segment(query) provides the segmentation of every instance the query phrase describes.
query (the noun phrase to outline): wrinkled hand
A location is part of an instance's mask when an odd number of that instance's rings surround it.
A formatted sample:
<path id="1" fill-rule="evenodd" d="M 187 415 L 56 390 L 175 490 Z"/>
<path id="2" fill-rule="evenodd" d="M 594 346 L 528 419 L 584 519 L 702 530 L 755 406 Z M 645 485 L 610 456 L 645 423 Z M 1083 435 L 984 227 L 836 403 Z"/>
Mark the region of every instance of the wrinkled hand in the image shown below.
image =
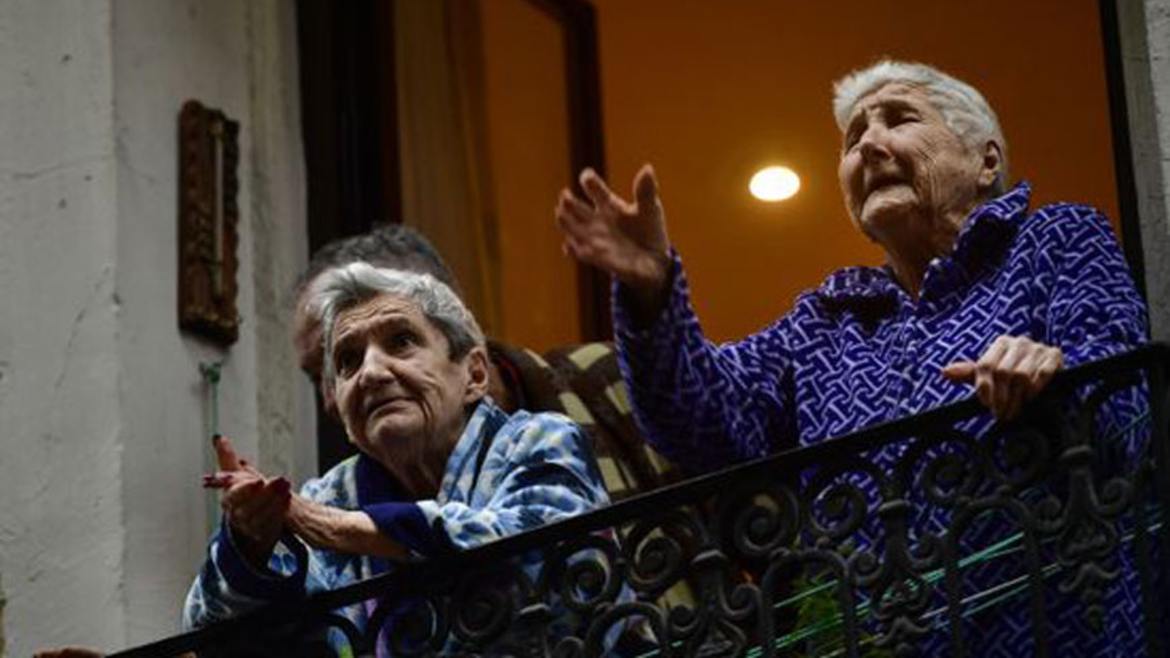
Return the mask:
<path id="1" fill-rule="evenodd" d="M 106 654 L 96 650 L 83 647 L 71 646 L 65 647 L 39 650 L 34 653 L 33 658 L 104 658 Z M 196 658 L 196 654 L 192 652 L 186 652 L 174 657 L 176 658 Z"/>
<path id="2" fill-rule="evenodd" d="M 33 658 L 103 658 L 104 654 L 97 651 L 81 647 L 64 647 L 60 648 L 35 651 Z"/>
<path id="3" fill-rule="evenodd" d="M 568 188 L 562 190 L 555 212 L 558 223 L 564 235 L 563 249 L 579 260 L 604 270 L 623 283 L 641 299 L 650 300 L 660 297 L 667 284 L 670 260 L 663 208 L 657 192 L 657 183 L 653 168 L 647 164 L 642 167 L 634 178 L 633 189 L 635 202 L 631 203 L 614 194 L 593 169 L 585 169 L 580 176 L 580 183 L 590 203 L 577 198 Z"/>
<path id="4" fill-rule="evenodd" d="M 959 361 L 949 364 L 942 370 L 942 374 L 951 381 L 975 383 L 976 397 L 1000 419 L 1005 420 L 1016 417 L 1025 402 L 1037 395 L 1050 381 L 1063 364 L 1063 357 L 1060 349 L 1037 342 L 1025 337 L 1000 335 L 977 361 Z"/>
<path id="5" fill-rule="evenodd" d="M 290 481 L 282 477 L 268 478 L 247 462 L 238 457 L 229 439 L 220 436 L 214 442 L 219 472 L 204 476 L 204 487 L 221 489 L 221 506 L 244 555 L 254 567 L 264 568 L 275 545 L 282 533 L 289 511 L 292 497 Z"/>

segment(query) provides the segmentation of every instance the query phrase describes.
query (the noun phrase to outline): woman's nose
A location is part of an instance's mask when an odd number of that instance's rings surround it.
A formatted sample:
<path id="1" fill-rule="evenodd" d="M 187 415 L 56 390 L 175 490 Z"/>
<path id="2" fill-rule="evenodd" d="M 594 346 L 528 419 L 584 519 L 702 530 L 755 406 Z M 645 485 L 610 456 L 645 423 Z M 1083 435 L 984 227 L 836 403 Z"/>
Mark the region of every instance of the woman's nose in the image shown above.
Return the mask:
<path id="1" fill-rule="evenodd" d="M 859 148 L 863 159 L 868 162 L 873 162 L 888 158 L 890 154 L 886 144 L 886 132 L 883 126 L 877 125 L 872 125 L 865 130 L 859 140 Z"/>
<path id="2" fill-rule="evenodd" d="M 393 379 L 394 375 L 389 356 L 375 345 L 371 345 L 365 352 L 359 373 L 359 383 L 364 385 L 381 383 Z"/>

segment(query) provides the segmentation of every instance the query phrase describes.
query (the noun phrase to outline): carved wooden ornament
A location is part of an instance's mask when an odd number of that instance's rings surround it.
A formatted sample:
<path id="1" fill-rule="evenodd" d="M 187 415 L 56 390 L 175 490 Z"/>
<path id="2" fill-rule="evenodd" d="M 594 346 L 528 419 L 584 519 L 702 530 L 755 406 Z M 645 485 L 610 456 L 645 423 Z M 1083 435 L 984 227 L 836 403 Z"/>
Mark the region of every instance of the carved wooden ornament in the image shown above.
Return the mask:
<path id="1" fill-rule="evenodd" d="M 189 100 L 181 107 L 179 132 L 179 324 L 182 330 L 195 334 L 223 346 L 230 345 L 238 339 L 239 316 L 237 308 L 238 178 L 239 149 L 238 144 L 239 122 L 228 119 L 221 111 L 205 107 L 197 101 Z"/>

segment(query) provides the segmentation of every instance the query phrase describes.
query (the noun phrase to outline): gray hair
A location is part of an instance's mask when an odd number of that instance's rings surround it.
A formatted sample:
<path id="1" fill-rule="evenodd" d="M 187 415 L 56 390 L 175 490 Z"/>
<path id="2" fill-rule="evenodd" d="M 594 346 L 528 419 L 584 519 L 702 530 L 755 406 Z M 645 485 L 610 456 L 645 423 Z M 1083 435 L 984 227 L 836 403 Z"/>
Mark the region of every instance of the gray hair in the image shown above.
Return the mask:
<path id="1" fill-rule="evenodd" d="M 338 316 L 344 311 L 382 294 L 388 294 L 407 299 L 416 304 L 426 319 L 439 329 L 449 343 L 449 358 L 456 361 L 476 347 L 484 345 L 485 338 L 472 314 L 449 286 L 429 274 L 375 267 L 365 262 L 358 261 L 326 270 L 316 278 L 309 290 L 309 309 L 321 320 L 324 349 L 324 376 L 327 382 L 335 376 L 331 346 Z"/>
<path id="2" fill-rule="evenodd" d="M 1008 168 L 1007 145 L 995 113 L 980 92 L 970 85 L 928 65 L 884 59 L 868 67 L 854 71 L 834 83 L 833 112 L 839 129 L 844 132 L 857 103 L 865 96 L 890 83 L 900 83 L 921 89 L 931 103 L 942 115 L 948 127 L 967 147 L 981 150 L 987 141 L 994 141 L 999 145 L 1001 154 L 1000 172 L 993 186 L 993 194 L 1005 193 Z"/>

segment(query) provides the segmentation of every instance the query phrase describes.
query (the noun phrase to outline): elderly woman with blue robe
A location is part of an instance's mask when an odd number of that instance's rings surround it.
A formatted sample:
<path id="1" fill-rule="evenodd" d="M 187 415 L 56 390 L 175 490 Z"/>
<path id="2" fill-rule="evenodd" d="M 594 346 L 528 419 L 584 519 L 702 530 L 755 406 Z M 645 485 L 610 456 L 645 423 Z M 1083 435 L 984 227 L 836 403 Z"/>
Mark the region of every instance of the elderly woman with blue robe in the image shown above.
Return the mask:
<path id="1" fill-rule="evenodd" d="M 682 260 L 670 243 L 654 170 L 645 165 L 634 178 L 632 201 L 618 196 L 590 169 L 579 178 L 586 199 L 563 190 L 556 211 L 567 252 L 610 273 L 614 280 L 614 330 L 639 425 L 659 451 L 696 472 L 764 456 L 790 445 L 808 445 L 975 395 L 1000 419 L 1010 419 L 1065 366 L 1090 362 L 1136 346 L 1147 339 L 1145 309 L 1106 218 L 1094 208 L 1067 203 L 1033 208 L 1027 182 L 1008 188 L 1007 146 L 994 112 L 977 89 L 929 66 L 883 60 L 836 83 L 833 111 L 842 135 L 838 173 L 845 206 L 855 227 L 884 250 L 887 262 L 881 267 L 848 267 L 832 273 L 820 286 L 799 296 L 791 310 L 761 332 L 720 346 L 706 339 L 693 310 Z M 1140 655 L 1141 622 L 1125 612 L 1139 608 L 1132 570 L 1108 592 L 1110 613 L 1102 633 L 1085 629 L 1080 617 L 1052 608 L 1051 656 Z M 1020 606 L 980 621 L 977 656 L 1032 655 L 1030 621 Z M 946 633 L 936 633 L 925 641 L 927 655 L 949 655 Z M 927 520 L 926 529 L 939 533 L 948 521 L 943 514 Z"/>
<path id="2" fill-rule="evenodd" d="M 205 485 L 222 490 L 223 523 L 210 544 L 208 558 L 189 592 L 183 614 L 184 627 L 195 628 L 250 610 L 270 601 L 303 597 L 306 593 L 338 588 L 394 568 L 394 562 L 410 556 L 434 556 L 469 548 L 603 506 L 609 501 L 590 447 L 580 428 L 562 414 L 517 412 L 507 415 L 486 396 L 488 373 L 484 337 L 471 314 L 450 288 L 429 275 L 379 268 L 360 262 L 327 271 L 317 278 L 311 291 L 313 308 L 320 314 L 324 336 L 324 372 L 348 435 L 360 452 L 293 493 L 286 479 L 266 476 L 236 454 L 226 437 L 215 440 L 220 471 L 205 477 Z M 375 602 L 344 610 L 359 629 L 364 629 Z M 377 643 L 378 656 L 388 654 L 386 641 Z"/>

